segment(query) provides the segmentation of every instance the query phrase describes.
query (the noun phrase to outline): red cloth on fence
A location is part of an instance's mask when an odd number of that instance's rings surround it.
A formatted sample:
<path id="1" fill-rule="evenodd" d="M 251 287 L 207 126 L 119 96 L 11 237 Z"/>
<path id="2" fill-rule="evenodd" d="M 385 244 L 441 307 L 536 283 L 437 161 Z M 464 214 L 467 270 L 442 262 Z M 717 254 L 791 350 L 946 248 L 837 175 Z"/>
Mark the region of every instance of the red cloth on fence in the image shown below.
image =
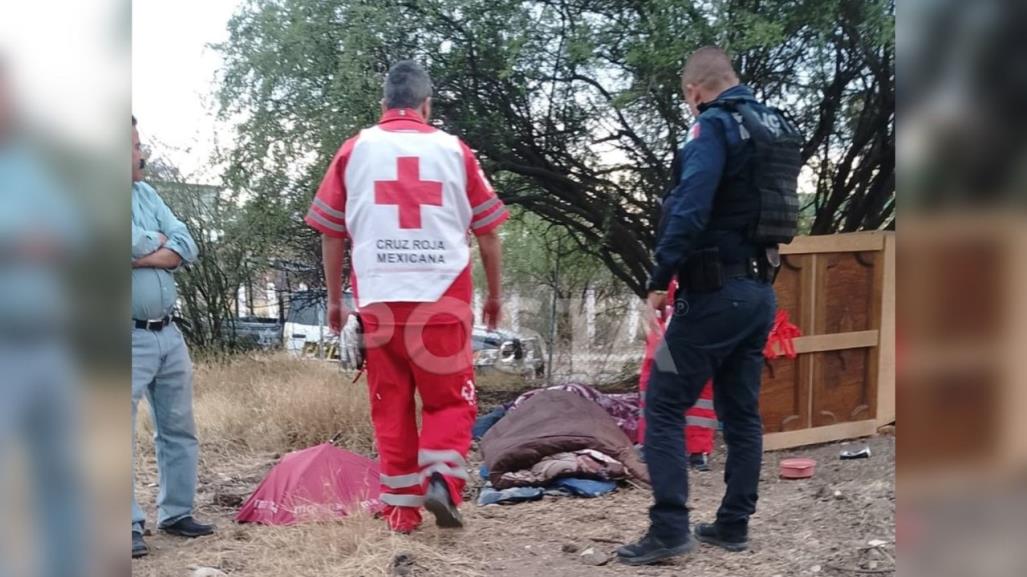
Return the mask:
<path id="1" fill-rule="evenodd" d="M 788 310 L 779 309 L 776 314 L 775 320 L 770 331 L 763 353 L 766 359 L 775 359 L 781 354 L 792 360 L 797 357 L 793 342 L 793 338 L 801 336 L 800 328 L 790 322 Z M 778 347 L 781 352 L 776 351 Z"/>

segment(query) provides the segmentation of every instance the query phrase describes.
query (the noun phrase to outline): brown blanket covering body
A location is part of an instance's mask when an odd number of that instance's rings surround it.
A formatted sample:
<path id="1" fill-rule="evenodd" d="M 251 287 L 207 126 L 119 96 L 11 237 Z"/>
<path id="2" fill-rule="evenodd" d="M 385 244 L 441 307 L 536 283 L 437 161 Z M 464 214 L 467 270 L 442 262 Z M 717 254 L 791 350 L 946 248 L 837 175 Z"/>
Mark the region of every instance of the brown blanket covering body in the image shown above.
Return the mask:
<path id="1" fill-rule="evenodd" d="M 612 457 L 624 465 L 630 475 L 645 484 L 649 483 L 647 468 L 637 455 L 631 442 L 610 415 L 599 405 L 574 393 L 558 390 L 546 390 L 532 397 L 493 426 L 481 440 L 481 448 L 489 473 L 489 479 L 498 490 L 504 488 L 503 474 L 531 468 L 547 456 L 584 449 L 592 449 Z"/>

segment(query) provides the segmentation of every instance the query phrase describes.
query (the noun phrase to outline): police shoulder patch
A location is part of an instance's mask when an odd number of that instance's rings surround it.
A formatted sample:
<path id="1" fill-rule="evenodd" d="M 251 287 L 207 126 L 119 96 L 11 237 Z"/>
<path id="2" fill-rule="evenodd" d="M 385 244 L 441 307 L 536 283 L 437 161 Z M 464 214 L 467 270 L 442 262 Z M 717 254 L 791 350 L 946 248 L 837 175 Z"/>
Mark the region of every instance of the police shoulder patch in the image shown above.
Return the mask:
<path id="1" fill-rule="evenodd" d="M 700 134 L 701 129 L 701 125 L 699 121 L 696 121 L 689 130 L 686 140 L 686 144 L 698 138 Z"/>

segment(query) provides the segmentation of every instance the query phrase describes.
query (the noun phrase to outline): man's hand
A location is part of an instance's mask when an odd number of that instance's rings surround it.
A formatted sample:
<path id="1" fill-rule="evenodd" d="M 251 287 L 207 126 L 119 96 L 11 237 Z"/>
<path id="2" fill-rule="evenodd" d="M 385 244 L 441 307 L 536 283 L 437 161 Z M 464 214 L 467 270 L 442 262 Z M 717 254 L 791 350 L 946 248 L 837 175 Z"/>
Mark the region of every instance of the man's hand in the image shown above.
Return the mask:
<path id="1" fill-rule="evenodd" d="M 650 291 L 647 297 L 644 315 L 647 331 L 651 333 L 654 332 L 662 333 L 667 299 L 667 291 Z"/>
<path id="2" fill-rule="evenodd" d="M 343 323 L 349 316 L 350 312 L 346 306 L 340 301 L 329 301 L 327 310 L 329 327 L 334 334 L 341 334 Z"/>
<path id="3" fill-rule="evenodd" d="M 160 247 L 164 247 L 166 244 L 168 240 L 167 236 L 162 233 L 158 232 L 158 236 L 160 241 Z"/>
<path id="4" fill-rule="evenodd" d="M 339 338 L 340 342 L 340 360 L 344 367 L 359 370 L 363 369 L 365 360 L 364 355 L 363 328 L 359 317 L 355 314 L 348 314 L 345 318 L 346 321 L 341 330 Z"/>
<path id="5" fill-rule="evenodd" d="M 486 300 L 483 307 L 483 320 L 489 330 L 495 330 L 496 327 L 501 319 L 502 314 L 501 309 L 501 298 L 497 295 L 489 295 Z"/>
<path id="6" fill-rule="evenodd" d="M 178 267 L 182 262 L 181 256 L 173 250 L 165 248 L 160 248 L 155 251 L 132 262 L 132 268 L 151 268 L 172 270 Z"/>
<path id="7" fill-rule="evenodd" d="M 649 308 L 658 313 L 658 316 L 663 316 L 663 313 L 666 306 L 667 298 L 667 291 L 663 290 L 655 290 L 648 293 L 647 302 Z"/>
<path id="8" fill-rule="evenodd" d="M 477 236 L 481 258 L 486 275 L 488 296 L 483 308 L 483 320 L 490 330 L 494 330 L 501 318 L 501 282 L 502 254 L 501 241 L 496 231 Z"/>

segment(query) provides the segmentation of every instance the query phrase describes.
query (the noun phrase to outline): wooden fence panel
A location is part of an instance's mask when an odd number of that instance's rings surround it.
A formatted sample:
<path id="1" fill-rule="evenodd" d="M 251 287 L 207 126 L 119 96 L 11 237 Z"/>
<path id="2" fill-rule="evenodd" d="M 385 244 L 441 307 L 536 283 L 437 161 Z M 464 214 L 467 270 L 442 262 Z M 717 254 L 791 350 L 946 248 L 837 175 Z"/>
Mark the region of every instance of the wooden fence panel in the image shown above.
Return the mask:
<path id="1" fill-rule="evenodd" d="M 880 425 L 894 421 L 894 235 L 883 231 L 798 238 L 782 248 L 783 266 L 775 286 L 780 310 L 787 310 L 792 321 L 799 326 L 803 336 L 794 341 L 799 358 L 768 360 L 764 368 L 761 402 L 766 448 L 777 449 L 872 434 Z"/>

